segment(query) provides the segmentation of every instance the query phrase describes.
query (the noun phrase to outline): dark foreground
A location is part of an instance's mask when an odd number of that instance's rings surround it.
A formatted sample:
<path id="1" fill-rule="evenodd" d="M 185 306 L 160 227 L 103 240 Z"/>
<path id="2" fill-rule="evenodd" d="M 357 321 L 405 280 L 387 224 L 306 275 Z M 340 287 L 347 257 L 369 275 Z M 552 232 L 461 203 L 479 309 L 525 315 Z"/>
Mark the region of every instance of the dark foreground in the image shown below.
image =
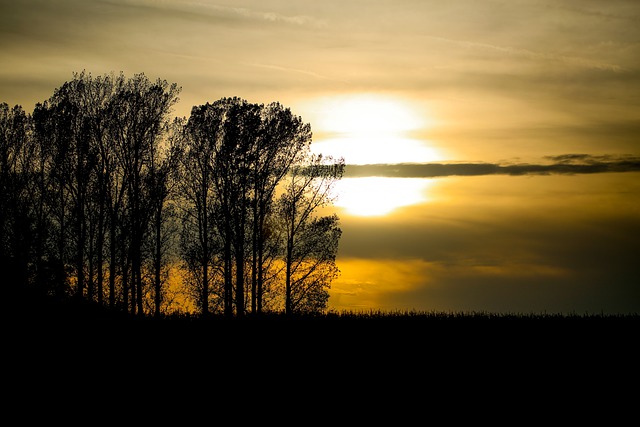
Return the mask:
<path id="1" fill-rule="evenodd" d="M 187 349 L 202 346 L 224 349 L 221 353 L 230 353 L 245 347 L 252 350 L 297 351 L 310 348 L 313 352 L 358 350 L 371 351 L 402 352 L 408 354 L 457 351 L 476 352 L 503 350 L 507 352 L 517 351 L 542 352 L 579 351 L 604 353 L 634 351 L 640 329 L 640 315 L 580 315 L 463 313 L 371 312 L 365 313 L 335 312 L 314 316 L 286 316 L 282 314 L 247 315 L 241 318 L 228 318 L 213 315 L 206 318 L 195 316 L 169 316 L 158 319 L 115 313 L 91 304 L 70 302 L 60 303 L 40 302 L 16 314 L 11 332 L 33 344 L 49 342 L 54 345 L 65 341 L 117 348 L 147 348 L 160 351 L 170 351 L 180 348 Z"/>
<path id="2" fill-rule="evenodd" d="M 150 407 L 159 421 L 183 425 L 185 414 L 199 414 L 195 402 L 207 410 L 222 413 L 239 408 L 242 417 L 282 419 L 282 412 L 293 411 L 304 419 L 299 425 L 333 424 L 339 417 L 357 425 L 379 424 L 410 425 L 430 417 L 471 422 L 504 420 L 511 425 L 534 420 L 547 424 L 553 420 L 571 423 L 596 419 L 617 425 L 636 412 L 639 371 L 637 346 L 640 316 L 584 316 L 417 313 L 334 313 L 323 316 L 290 317 L 271 315 L 228 319 L 214 316 L 206 319 L 185 316 L 160 319 L 130 317 L 84 305 L 44 305 L 20 312 L 6 323 L 3 346 L 8 390 L 20 401 L 27 395 L 31 402 L 56 402 L 55 416 L 68 421 L 71 408 L 91 408 L 89 418 L 113 416 L 120 410 L 129 415 L 131 404 L 145 402 L 136 414 L 146 419 Z M 105 402 L 119 403 L 105 412 Z"/>

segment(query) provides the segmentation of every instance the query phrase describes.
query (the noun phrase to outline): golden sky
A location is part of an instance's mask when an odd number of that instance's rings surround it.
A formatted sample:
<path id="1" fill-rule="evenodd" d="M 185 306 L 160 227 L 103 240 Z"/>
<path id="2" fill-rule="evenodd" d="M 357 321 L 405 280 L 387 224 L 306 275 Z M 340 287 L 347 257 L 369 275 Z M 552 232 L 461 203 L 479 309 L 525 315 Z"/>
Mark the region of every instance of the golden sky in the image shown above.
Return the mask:
<path id="1" fill-rule="evenodd" d="M 315 151 L 345 157 L 348 172 L 339 185 L 337 207 L 343 231 L 338 261 L 342 274 L 332 287 L 330 306 L 339 309 L 400 309 L 459 311 L 615 313 L 640 312 L 640 271 L 638 262 L 640 227 L 640 3 L 636 0 L 518 0 L 492 1 L 462 0 L 185 1 L 175 0 L 0 0 L 0 102 L 22 105 L 29 112 L 78 70 L 98 75 L 122 71 L 128 76 L 141 72 L 183 87 L 175 114 L 188 117 L 191 107 L 235 95 L 255 103 L 280 102 L 312 125 Z M 385 166 L 411 162 L 419 166 Z"/>

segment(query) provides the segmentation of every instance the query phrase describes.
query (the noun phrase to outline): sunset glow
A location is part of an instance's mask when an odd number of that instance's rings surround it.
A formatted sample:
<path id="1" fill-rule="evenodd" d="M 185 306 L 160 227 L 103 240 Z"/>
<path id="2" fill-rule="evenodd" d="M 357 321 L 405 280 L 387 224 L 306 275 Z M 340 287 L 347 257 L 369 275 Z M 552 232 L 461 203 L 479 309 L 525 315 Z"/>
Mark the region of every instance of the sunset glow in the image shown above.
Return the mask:
<path id="1" fill-rule="evenodd" d="M 442 159 L 439 153 L 429 145 L 429 141 L 419 140 L 411 137 L 413 131 L 428 129 L 432 124 L 433 119 L 426 116 L 426 112 L 414 103 L 396 97 L 367 94 L 355 94 L 311 100 L 308 105 L 311 117 L 315 124 L 314 128 L 319 135 L 314 141 L 313 151 L 344 158 L 347 164 L 365 164 L 415 162 L 430 162 Z"/>
<path id="2" fill-rule="evenodd" d="M 336 157 L 343 157 L 347 164 L 405 163 L 410 162 L 427 163 L 442 159 L 436 150 L 427 146 L 421 141 L 405 138 L 395 134 L 368 135 L 364 134 L 351 134 L 341 138 L 333 138 L 320 141 L 313 144 L 313 150 L 319 153 L 330 154 Z"/>
<path id="3" fill-rule="evenodd" d="M 234 96 L 256 104 L 279 103 L 309 126 L 311 152 L 344 159 L 344 175 L 335 184 L 336 203 L 322 206 L 322 214 L 338 216 L 341 235 L 335 262 L 342 275 L 335 280 L 328 306 L 343 309 L 487 310 L 495 312 L 640 313 L 640 270 L 637 266 L 640 229 L 640 24 L 640 0 L 494 1 L 455 0 L 446 2 L 430 0 L 286 2 L 279 0 L 162 0 L 59 1 L 21 0 L 0 2 L 0 103 L 21 106 L 28 115 L 83 69 L 91 75 L 144 73 L 151 81 L 163 79 L 182 88 L 169 115 L 188 120 L 193 108 Z M 76 200 L 80 193 L 62 186 L 61 199 Z M 61 253 L 76 249 L 88 257 L 90 246 L 73 243 Z M 58 210 L 47 207 L 51 214 L 72 216 L 83 209 Z M 69 239 L 76 235 L 75 221 L 55 217 L 69 227 Z M 103 214 L 103 207 L 86 213 L 87 222 Z M 97 226 L 85 232 L 98 236 Z M 6 229 L 19 226 L 7 221 Z"/>
<path id="4" fill-rule="evenodd" d="M 337 183 L 336 188 L 338 197 L 334 205 L 344 208 L 347 214 L 358 216 L 378 216 L 387 215 L 399 208 L 425 202 L 428 198 L 427 191 L 434 181 L 421 179 L 372 177 L 367 178 L 344 178 Z"/>
<path id="5" fill-rule="evenodd" d="M 353 94 L 319 99 L 313 102 L 317 104 L 318 114 L 316 122 L 316 127 L 328 132 L 356 135 L 366 135 L 395 134 L 416 129 L 428 124 L 425 117 L 420 117 L 409 103 L 387 96 L 367 94 Z"/>

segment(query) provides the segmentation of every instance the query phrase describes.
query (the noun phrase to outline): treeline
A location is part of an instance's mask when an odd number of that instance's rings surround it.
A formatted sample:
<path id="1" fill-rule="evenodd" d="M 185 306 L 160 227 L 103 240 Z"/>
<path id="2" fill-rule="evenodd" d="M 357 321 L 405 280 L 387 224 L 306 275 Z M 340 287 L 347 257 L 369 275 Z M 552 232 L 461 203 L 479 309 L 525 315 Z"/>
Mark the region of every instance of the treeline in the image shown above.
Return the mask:
<path id="1" fill-rule="evenodd" d="M 36 105 L 32 113 L 0 103 L 0 265 L 4 295 L 36 295 L 58 300 L 77 299 L 136 315 L 154 316 L 193 311 L 204 316 L 211 313 L 233 316 L 271 312 L 294 314 L 319 313 L 327 309 L 331 282 L 339 272 L 335 262 L 341 231 L 337 215 L 322 215 L 322 208 L 332 204 L 332 185 L 343 176 L 344 160 L 311 153 L 312 127 L 279 103 L 254 104 L 233 96 L 193 107 L 189 118 L 171 116 L 181 88 L 160 79 L 151 82 L 143 73 L 130 78 L 112 73 L 96 77 L 82 71 L 54 91 L 49 99 Z"/>

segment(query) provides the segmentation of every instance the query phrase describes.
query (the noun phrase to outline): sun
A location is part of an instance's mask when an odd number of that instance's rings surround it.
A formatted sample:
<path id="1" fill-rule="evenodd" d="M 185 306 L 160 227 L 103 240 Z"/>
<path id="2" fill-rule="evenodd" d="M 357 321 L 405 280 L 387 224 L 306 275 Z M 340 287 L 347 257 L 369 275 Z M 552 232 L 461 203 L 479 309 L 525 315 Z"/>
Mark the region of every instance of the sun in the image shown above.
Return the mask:
<path id="1" fill-rule="evenodd" d="M 312 143 L 312 151 L 343 158 L 347 164 L 362 164 L 420 162 L 431 162 L 441 160 L 440 154 L 426 141 L 413 138 L 413 133 L 423 131 L 433 125 L 434 120 L 427 115 L 425 107 L 420 106 L 409 100 L 386 95 L 372 94 L 350 94 L 316 99 L 311 102 L 314 134 L 319 136 Z"/>
<path id="2" fill-rule="evenodd" d="M 425 163 L 443 160 L 442 156 L 427 140 L 417 139 L 413 136 L 423 134 L 436 122 L 430 116 L 426 107 L 407 99 L 388 95 L 367 93 L 330 96 L 313 99 L 302 108 L 309 114 L 314 132 L 314 141 L 311 148 L 313 152 L 336 157 L 343 157 L 347 165 L 409 163 Z M 343 178 L 336 184 L 338 196 L 335 205 L 344 209 L 346 214 L 358 216 L 388 216 L 401 207 L 421 203 L 427 199 L 427 190 L 432 181 L 424 179 L 377 177 Z"/>
<path id="3" fill-rule="evenodd" d="M 407 103 L 394 98 L 370 94 L 359 94 L 357 95 L 348 95 L 326 99 L 320 101 L 323 105 L 319 119 L 316 125 L 324 131 L 361 135 L 375 135 L 381 133 L 397 133 L 414 129 L 424 125 L 424 120 L 417 115 Z"/>
<path id="4" fill-rule="evenodd" d="M 343 178 L 336 183 L 336 200 L 333 205 L 343 208 L 347 214 L 354 216 L 364 216 L 371 217 L 388 215 L 401 207 L 413 205 L 428 201 L 427 191 L 434 181 L 425 179 L 415 178 L 361 177 L 363 178 Z"/>

